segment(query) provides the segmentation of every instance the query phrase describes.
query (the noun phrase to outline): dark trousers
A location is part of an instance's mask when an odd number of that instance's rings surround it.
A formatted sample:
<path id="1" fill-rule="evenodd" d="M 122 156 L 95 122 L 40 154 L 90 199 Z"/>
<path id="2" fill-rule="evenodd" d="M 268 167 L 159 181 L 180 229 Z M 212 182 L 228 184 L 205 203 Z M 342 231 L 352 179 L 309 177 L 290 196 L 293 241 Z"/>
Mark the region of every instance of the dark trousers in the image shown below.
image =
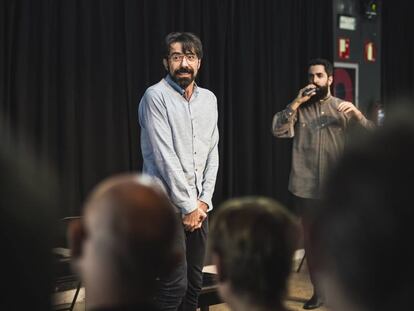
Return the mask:
<path id="1" fill-rule="evenodd" d="M 319 295 L 321 294 L 317 285 L 316 277 L 317 263 L 314 258 L 314 253 L 310 241 L 309 237 L 309 233 L 314 223 L 314 212 L 322 202 L 318 199 L 310 199 L 302 198 L 295 196 L 294 199 L 295 204 L 295 208 L 299 215 L 301 219 L 302 228 L 303 232 L 303 240 L 309 274 L 311 282 L 314 288 L 314 292 Z"/>
<path id="2" fill-rule="evenodd" d="M 194 311 L 197 309 L 198 297 L 202 287 L 202 268 L 203 270 L 208 230 L 208 218 L 204 221 L 201 228 L 191 232 L 185 231 L 180 218 L 180 228 L 177 241 L 177 248 L 185 255 L 171 274 L 166 277 L 159 280 L 159 290 L 155 300 L 158 308 L 163 311 L 171 310 L 190 311 Z"/>

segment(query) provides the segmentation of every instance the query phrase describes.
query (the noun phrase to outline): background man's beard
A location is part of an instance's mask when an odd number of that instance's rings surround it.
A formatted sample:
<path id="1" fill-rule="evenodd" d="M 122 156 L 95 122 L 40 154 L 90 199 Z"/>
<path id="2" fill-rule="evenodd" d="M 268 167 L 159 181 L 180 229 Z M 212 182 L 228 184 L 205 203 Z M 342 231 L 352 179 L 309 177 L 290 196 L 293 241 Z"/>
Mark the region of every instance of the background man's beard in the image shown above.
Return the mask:
<path id="1" fill-rule="evenodd" d="M 323 99 L 327 97 L 329 88 L 329 86 L 327 85 L 319 87 L 318 86 L 318 90 L 315 95 L 311 97 L 310 101 L 315 102 Z"/>

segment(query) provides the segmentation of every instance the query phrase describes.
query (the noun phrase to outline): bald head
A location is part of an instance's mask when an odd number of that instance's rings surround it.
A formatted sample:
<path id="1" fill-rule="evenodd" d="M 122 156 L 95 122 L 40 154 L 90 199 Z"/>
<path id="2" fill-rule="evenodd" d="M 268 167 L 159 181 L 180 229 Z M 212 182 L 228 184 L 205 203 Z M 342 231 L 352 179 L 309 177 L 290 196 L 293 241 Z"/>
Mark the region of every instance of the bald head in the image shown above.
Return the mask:
<path id="1" fill-rule="evenodd" d="M 173 246 L 176 230 L 176 216 L 174 210 L 166 196 L 158 186 L 149 179 L 141 175 L 133 174 L 128 174 L 110 178 L 97 185 L 85 202 L 83 222 L 85 239 L 83 244 L 82 261 L 82 273 L 85 278 L 89 273 L 89 279 L 95 279 L 95 267 L 100 265 L 106 269 L 112 271 L 113 281 L 123 284 L 128 290 L 150 290 L 156 277 L 168 272 L 175 262 L 176 255 Z"/>
<path id="2" fill-rule="evenodd" d="M 158 186 L 145 177 L 140 175 L 123 175 L 110 178 L 104 181 L 95 188 L 87 200 L 84 208 L 86 227 L 90 234 L 96 234 L 100 237 L 108 236 L 108 243 L 110 238 L 118 243 L 128 242 L 150 242 L 151 240 L 161 242 L 168 242 L 171 238 L 171 234 L 167 231 L 173 229 L 172 219 L 174 218 L 174 211 L 168 199 Z M 136 244 L 131 244 L 130 247 L 136 247 Z"/>

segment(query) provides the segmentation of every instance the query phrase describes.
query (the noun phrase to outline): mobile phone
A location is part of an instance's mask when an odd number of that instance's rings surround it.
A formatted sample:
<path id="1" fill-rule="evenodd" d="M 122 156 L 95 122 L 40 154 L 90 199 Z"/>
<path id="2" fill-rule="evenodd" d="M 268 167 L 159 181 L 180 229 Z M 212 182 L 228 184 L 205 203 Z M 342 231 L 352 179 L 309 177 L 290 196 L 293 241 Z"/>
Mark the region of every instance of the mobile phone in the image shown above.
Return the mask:
<path id="1" fill-rule="evenodd" d="M 302 96 L 307 96 L 311 94 L 311 93 L 315 91 L 316 92 L 318 92 L 319 88 L 315 87 L 317 88 L 313 88 L 309 87 L 310 88 L 305 89 L 302 94 Z"/>

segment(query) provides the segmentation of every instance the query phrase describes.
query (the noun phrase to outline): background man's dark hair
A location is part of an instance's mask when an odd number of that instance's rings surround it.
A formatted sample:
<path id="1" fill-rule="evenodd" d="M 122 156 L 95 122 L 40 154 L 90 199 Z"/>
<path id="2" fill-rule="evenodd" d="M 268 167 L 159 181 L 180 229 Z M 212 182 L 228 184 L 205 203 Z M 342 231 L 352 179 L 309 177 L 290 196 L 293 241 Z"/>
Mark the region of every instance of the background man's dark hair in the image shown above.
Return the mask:
<path id="1" fill-rule="evenodd" d="M 281 204 L 271 199 L 256 197 L 235 199 L 225 202 L 214 216 L 210 236 L 210 251 L 219 257 L 220 262 L 219 275 L 222 282 L 229 281 L 234 292 L 246 298 L 251 304 L 272 307 L 279 306 L 286 289 L 286 281 L 291 269 L 292 259 L 296 238 L 296 230 L 294 218 Z"/>
<path id="2" fill-rule="evenodd" d="M 308 68 L 312 66 L 319 65 L 323 65 L 328 76 L 333 76 L 333 66 L 331 62 L 325 59 L 321 58 L 314 58 L 316 59 L 311 59 L 308 63 Z"/>
<path id="3" fill-rule="evenodd" d="M 203 50 L 201 41 L 195 34 L 188 32 L 172 32 L 166 36 L 165 40 L 164 51 L 164 58 L 168 58 L 170 51 L 170 45 L 174 43 L 178 42 L 182 44 L 183 52 L 186 53 L 195 53 L 200 60 L 203 56 Z"/>
<path id="4" fill-rule="evenodd" d="M 406 310 L 411 308 L 412 282 L 414 275 L 414 255 L 406 249 L 412 246 L 412 227 L 414 216 L 412 197 L 414 174 L 414 163 L 412 155 L 414 148 L 414 112 L 405 109 L 393 117 L 389 114 L 384 127 L 379 129 L 368 137 L 354 138 L 354 143 L 345 153 L 327 184 L 325 203 L 318 212 L 312 236 L 313 245 L 317 248 L 318 260 L 323 271 L 330 275 L 334 275 L 346 296 L 345 298 L 365 310 Z"/>

